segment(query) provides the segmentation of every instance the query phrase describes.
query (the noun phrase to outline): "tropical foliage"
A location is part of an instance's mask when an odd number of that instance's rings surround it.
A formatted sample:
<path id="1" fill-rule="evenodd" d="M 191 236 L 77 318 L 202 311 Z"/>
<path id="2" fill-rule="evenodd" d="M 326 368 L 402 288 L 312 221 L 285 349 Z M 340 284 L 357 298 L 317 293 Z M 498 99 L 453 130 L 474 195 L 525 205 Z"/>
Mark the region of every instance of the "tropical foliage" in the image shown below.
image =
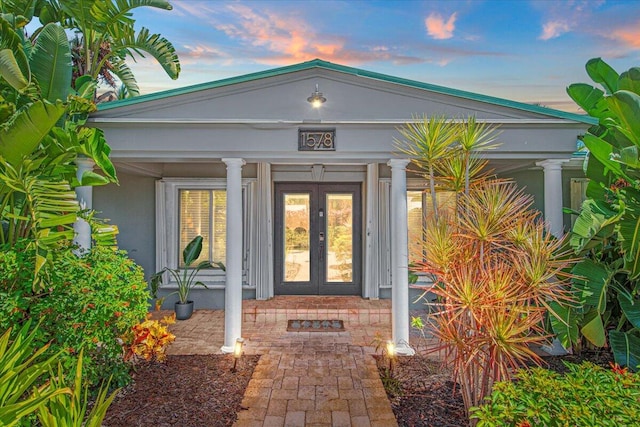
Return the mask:
<path id="1" fill-rule="evenodd" d="M 57 354 L 66 372 L 71 371 L 82 349 L 84 349 L 84 378 L 89 385 L 97 385 L 105 378 L 113 377 L 113 383 L 119 387 L 129 381 L 128 365 L 124 361 L 119 338 L 146 316 L 148 295 L 142 269 L 129 259 L 124 252 L 102 247 L 94 247 L 80 259 L 68 248 L 54 252 L 53 261 L 56 267 L 48 272 L 46 289 L 33 290 L 29 279 L 33 266 L 33 250 L 25 249 L 23 242 L 14 248 L 0 250 L 0 330 L 32 320 L 41 324 L 34 343 L 39 346 L 49 343 L 46 354 Z"/>
<path id="2" fill-rule="evenodd" d="M 495 384 L 493 393 L 481 407 L 472 409 L 472 417 L 478 420 L 477 427 L 503 426 L 558 427 L 575 427 L 608 426 L 612 427 L 637 425 L 640 408 L 640 373 L 633 374 L 616 366 L 608 370 L 585 361 L 582 365 L 567 364 L 568 373 L 561 374 L 541 368 L 519 371 L 516 375 L 516 381 L 502 382 Z"/>
<path id="3" fill-rule="evenodd" d="M 112 88 L 117 88 L 116 76 L 130 96 L 138 96 L 140 92 L 135 77 L 126 62 L 127 57 L 135 59 L 134 53 L 142 57 L 146 54 L 156 59 L 170 78 L 177 79 L 180 71 L 180 64 L 173 45 L 159 34 L 152 34 L 148 29 L 143 27 L 136 31 L 134 27 L 135 21 L 132 16 L 134 10 L 141 7 L 151 7 L 170 11 L 172 7 L 167 0 L 49 0 L 41 2 L 39 13 L 40 21 L 44 24 L 53 22 L 60 23 L 66 28 L 75 32 L 76 36 L 72 41 L 73 81 L 82 76 L 89 76 L 94 80 L 98 79 Z"/>
<path id="4" fill-rule="evenodd" d="M 586 70 L 593 81 L 601 85 L 604 90 L 585 84 L 572 84 L 566 91 L 576 103 L 590 115 L 598 119 L 598 123 L 590 128 L 582 139 L 589 152 L 583 168 L 589 180 L 586 192 L 587 198 L 583 204 L 573 227 L 570 242 L 576 253 L 585 257 L 574 269 L 573 289 L 582 306 L 577 308 L 556 306 L 566 322 L 554 322 L 554 328 L 566 347 L 580 347 L 580 334 L 592 345 L 600 347 L 610 345 L 617 363 L 635 369 L 640 363 L 640 112 L 640 68 L 633 68 L 620 75 L 600 58 L 587 61 Z"/>
<path id="5" fill-rule="evenodd" d="M 562 243 L 546 232 L 545 226 L 538 213 L 531 209 L 532 197 L 524 194 L 513 183 L 489 178 L 474 166 L 482 163 L 474 158 L 478 149 L 493 147 L 494 129 L 488 127 L 479 132 L 476 120 L 470 120 L 469 138 L 464 144 L 477 149 L 462 150 L 459 146 L 464 124 L 442 118 L 431 118 L 404 130 L 414 136 L 400 147 L 404 153 L 412 155 L 417 166 L 434 165 L 423 171 L 432 183 L 438 181 L 458 192 L 457 209 L 453 212 L 435 205 L 434 213 L 427 217 L 423 245 L 424 260 L 416 262 L 414 269 L 432 276 L 433 284 L 430 290 L 437 298 L 429 303 L 431 314 L 425 324 L 441 344 L 437 349 L 445 354 L 445 360 L 451 367 L 461 388 L 466 409 L 478 405 L 491 391 L 494 382 L 509 379 L 513 369 L 540 358 L 531 350 L 531 344 L 541 344 L 547 340 L 543 325 L 550 301 L 570 302 L 570 295 L 565 291 L 566 283 L 559 279 L 570 262 L 555 255 Z M 430 154 L 421 157 L 423 145 L 415 142 L 429 138 L 435 127 L 441 136 L 457 130 L 457 136 L 439 153 L 452 161 L 441 162 Z M 454 166 L 453 170 L 446 171 L 446 166 Z M 439 176 L 435 175 L 437 163 Z"/>

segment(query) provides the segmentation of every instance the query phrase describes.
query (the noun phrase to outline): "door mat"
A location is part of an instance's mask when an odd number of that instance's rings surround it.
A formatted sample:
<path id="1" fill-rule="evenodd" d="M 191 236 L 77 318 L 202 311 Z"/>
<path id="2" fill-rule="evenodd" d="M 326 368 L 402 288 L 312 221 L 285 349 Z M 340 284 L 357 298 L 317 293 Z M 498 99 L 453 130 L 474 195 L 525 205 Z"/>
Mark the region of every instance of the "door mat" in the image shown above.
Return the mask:
<path id="1" fill-rule="evenodd" d="M 302 332 L 336 332 L 345 331 L 344 326 L 344 322 L 341 320 L 288 320 L 287 331 Z"/>

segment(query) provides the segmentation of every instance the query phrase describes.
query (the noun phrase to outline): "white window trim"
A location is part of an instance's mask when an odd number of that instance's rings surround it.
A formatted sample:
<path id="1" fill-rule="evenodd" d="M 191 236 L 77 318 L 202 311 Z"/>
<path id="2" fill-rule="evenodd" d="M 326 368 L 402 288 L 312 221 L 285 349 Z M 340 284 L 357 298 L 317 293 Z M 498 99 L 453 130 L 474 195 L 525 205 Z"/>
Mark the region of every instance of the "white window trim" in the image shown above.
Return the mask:
<path id="1" fill-rule="evenodd" d="M 164 178 L 156 182 L 156 272 L 165 267 L 172 269 L 178 269 L 179 245 L 178 241 L 179 231 L 179 192 L 184 189 L 203 190 L 226 190 L 227 182 L 226 178 Z M 198 274 L 198 278 L 202 281 L 211 289 L 225 288 L 226 272 L 217 269 L 201 270 Z M 249 187 L 255 179 L 242 179 L 243 195 L 243 223 L 247 226 L 247 210 L 250 205 L 251 192 Z M 177 287 L 177 283 L 173 281 L 169 273 L 165 272 L 163 276 L 163 287 L 171 289 Z M 243 259 L 246 260 L 248 230 L 245 226 L 243 253 Z M 243 262 L 243 277 L 246 273 L 246 262 Z"/>

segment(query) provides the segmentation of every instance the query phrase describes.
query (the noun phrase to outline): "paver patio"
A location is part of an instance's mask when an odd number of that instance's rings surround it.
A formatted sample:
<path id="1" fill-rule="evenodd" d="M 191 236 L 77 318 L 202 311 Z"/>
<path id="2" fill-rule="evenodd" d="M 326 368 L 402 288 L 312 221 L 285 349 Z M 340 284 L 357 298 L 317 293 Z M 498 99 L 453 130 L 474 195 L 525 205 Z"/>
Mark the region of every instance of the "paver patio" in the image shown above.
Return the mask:
<path id="1" fill-rule="evenodd" d="M 386 340 L 391 336 L 391 309 L 389 300 L 368 301 L 358 297 L 277 297 L 269 301 L 243 301 L 243 336 L 245 340 L 245 354 L 262 354 L 245 393 L 235 427 L 260 426 L 270 427 L 285 426 L 398 426 L 372 356 L 375 352 L 374 340 L 377 333 Z M 204 354 L 219 353 L 223 342 L 224 314 L 223 310 L 197 310 L 191 319 L 177 322 L 172 328 L 177 337 L 175 343 L 170 347 L 169 354 Z M 345 332 L 286 332 L 288 319 L 342 319 L 345 324 Z"/>

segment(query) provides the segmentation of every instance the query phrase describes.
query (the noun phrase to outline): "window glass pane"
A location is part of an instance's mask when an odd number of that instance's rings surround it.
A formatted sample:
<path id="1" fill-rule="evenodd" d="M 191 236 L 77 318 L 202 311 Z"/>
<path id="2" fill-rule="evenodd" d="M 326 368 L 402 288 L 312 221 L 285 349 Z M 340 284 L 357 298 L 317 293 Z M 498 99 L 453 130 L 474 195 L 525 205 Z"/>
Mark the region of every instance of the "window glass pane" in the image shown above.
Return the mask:
<path id="1" fill-rule="evenodd" d="M 180 190 L 180 210 L 179 255 L 179 266 L 184 268 L 183 251 L 190 241 L 198 235 L 203 236 L 203 249 L 200 257 L 194 264 L 208 259 L 210 236 L 210 210 L 211 192 L 208 190 Z"/>
<path id="2" fill-rule="evenodd" d="M 440 211 L 443 211 L 448 214 L 451 215 L 455 213 L 455 192 L 451 191 L 446 191 L 440 190 L 436 192 L 436 201 Z M 432 210 L 432 202 L 431 195 L 429 191 L 424 191 L 425 201 L 425 207 L 426 215 L 431 215 Z"/>
<path id="3" fill-rule="evenodd" d="M 410 263 L 423 260 L 423 255 L 422 254 L 424 249 L 423 244 L 423 191 L 407 191 L 408 225 L 408 249 L 409 261 Z"/>
<path id="4" fill-rule="evenodd" d="M 210 261 L 215 262 L 225 262 L 226 258 L 226 190 L 212 190 L 214 204 L 212 208 L 213 218 L 212 222 L 214 232 L 212 238 L 213 242 L 211 245 L 212 248 L 210 256 Z M 242 240 L 243 236 L 237 236 L 238 239 Z"/>
<path id="5" fill-rule="evenodd" d="M 308 282 L 310 279 L 310 194 L 284 194 L 284 230 L 285 236 L 279 237 L 284 239 L 284 281 L 289 282 Z"/>
<path id="6" fill-rule="evenodd" d="M 353 281 L 353 265 L 352 261 L 353 255 L 353 194 L 339 194 L 333 193 L 326 195 L 326 202 L 327 212 L 326 216 L 327 232 L 326 255 L 327 259 L 326 266 L 326 278 L 327 282 L 340 282 L 349 283 Z"/>

